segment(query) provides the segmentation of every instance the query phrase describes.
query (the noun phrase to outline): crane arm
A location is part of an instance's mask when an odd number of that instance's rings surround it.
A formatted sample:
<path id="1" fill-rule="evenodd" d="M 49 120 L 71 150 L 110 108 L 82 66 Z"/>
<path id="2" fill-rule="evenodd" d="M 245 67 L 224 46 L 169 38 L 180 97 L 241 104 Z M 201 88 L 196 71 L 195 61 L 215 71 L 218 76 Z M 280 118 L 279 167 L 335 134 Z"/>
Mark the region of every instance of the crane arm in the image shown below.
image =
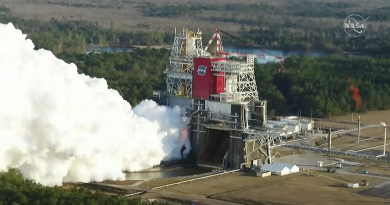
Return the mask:
<path id="1" fill-rule="evenodd" d="M 233 38 L 245 44 L 246 45 L 251 46 L 249 47 L 254 47 L 264 52 L 267 52 L 258 46 L 255 46 L 251 45 L 247 42 L 238 37 L 234 36 L 230 34 L 225 31 L 221 30 L 218 30 L 221 32 L 231 37 L 232 38 Z"/>

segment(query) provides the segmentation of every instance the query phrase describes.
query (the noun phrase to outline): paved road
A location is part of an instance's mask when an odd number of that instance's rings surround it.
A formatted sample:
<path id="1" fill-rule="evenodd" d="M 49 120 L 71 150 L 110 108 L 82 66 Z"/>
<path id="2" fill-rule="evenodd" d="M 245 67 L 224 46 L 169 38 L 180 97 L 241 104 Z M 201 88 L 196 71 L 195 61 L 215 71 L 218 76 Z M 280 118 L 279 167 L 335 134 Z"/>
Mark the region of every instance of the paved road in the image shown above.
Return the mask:
<path id="1" fill-rule="evenodd" d="M 323 164 L 328 164 L 336 161 L 334 161 L 312 153 L 310 151 L 306 151 L 305 155 L 294 155 L 282 158 L 277 158 L 275 161 L 277 162 L 295 164 L 299 167 L 302 168 L 313 170 L 320 170 L 322 171 L 326 168 L 317 167 L 316 164 L 317 161 L 322 161 L 325 163 Z M 367 174 L 362 174 L 349 171 L 351 170 L 341 169 L 337 169 L 337 173 L 352 175 L 381 179 L 388 180 L 390 181 L 390 177 L 380 176 L 381 175 Z"/>

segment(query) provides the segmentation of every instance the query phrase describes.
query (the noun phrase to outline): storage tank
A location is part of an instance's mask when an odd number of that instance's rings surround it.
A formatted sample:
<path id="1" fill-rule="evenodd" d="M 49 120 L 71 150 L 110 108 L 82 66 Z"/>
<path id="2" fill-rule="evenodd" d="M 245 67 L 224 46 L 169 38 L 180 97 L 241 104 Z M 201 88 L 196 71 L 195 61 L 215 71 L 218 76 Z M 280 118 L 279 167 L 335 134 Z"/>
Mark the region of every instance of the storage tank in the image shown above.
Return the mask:
<path id="1" fill-rule="evenodd" d="M 228 76 L 224 77 L 226 78 L 226 91 L 224 92 L 229 93 L 233 93 L 237 91 L 237 76 Z"/>
<path id="2" fill-rule="evenodd" d="M 311 131 L 314 129 L 314 121 L 305 119 L 303 119 L 299 122 L 301 123 L 301 128 L 302 130 Z"/>
<path id="3" fill-rule="evenodd" d="M 359 187 L 359 183 L 348 183 L 347 187 L 352 188 L 358 188 Z"/>

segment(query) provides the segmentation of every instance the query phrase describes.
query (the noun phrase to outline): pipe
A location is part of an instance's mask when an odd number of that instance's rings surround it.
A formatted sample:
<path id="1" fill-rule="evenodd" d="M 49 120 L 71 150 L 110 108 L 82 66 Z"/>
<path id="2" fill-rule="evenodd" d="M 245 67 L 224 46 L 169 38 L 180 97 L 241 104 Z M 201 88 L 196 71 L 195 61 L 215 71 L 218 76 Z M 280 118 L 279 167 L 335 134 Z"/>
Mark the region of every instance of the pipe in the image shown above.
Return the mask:
<path id="1" fill-rule="evenodd" d="M 125 195 L 122 197 L 127 197 L 137 195 L 146 193 L 146 191 L 139 191 L 137 192 Z"/>
<path id="2" fill-rule="evenodd" d="M 249 129 L 249 122 L 248 124 L 249 118 L 249 108 L 246 108 L 246 129 Z"/>
<path id="3" fill-rule="evenodd" d="M 272 164 L 272 159 L 271 148 L 270 139 L 268 136 L 267 143 L 267 150 L 268 160 L 269 164 Z"/>

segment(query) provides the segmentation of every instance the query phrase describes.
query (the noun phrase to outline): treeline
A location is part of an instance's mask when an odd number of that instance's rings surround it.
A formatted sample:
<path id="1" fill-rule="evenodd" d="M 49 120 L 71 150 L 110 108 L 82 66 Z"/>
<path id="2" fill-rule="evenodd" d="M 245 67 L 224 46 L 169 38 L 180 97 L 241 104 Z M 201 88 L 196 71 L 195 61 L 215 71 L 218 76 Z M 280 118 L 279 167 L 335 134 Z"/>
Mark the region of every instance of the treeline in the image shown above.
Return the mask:
<path id="1" fill-rule="evenodd" d="M 321 18 L 337 18 L 344 19 L 351 14 L 351 9 L 356 9 L 360 10 L 359 4 L 344 2 L 323 2 L 301 1 L 296 1 L 283 5 L 277 6 L 266 3 L 254 4 L 248 4 L 236 3 L 219 5 L 217 4 L 206 4 L 192 3 L 169 5 L 159 5 L 147 2 L 142 6 L 138 6 L 144 16 L 152 17 L 171 18 L 175 18 L 187 16 L 188 17 L 201 17 L 204 13 L 208 11 L 229 13 L 236 17 L 241 14 L 246 18 L 251 18 L 261 16 L 268 14 L 276 14 L 282 16 L 310 17 Z M 364 11 L 359 11 L 358 13 L 363 16 L 370 17 L 370 21 L 381 21 L 381 22 L 390 20 L 390 14 L 388 13 L 390 7 L 386 6 L 378 7 L 374 11 L 367 9 Z M 220 15 L 223 16 L 230 16 L 228 15 Z"/>
<path id="2" fill-rule="evenodd" d="M 346 32 L 335 29 L 308 30 L 298 34 L 289 30 L 278 27 L 273 27 L 268 29 L 262 28 L 252 29 L 240 32 L 243 39 L 248 39 L 247 41 L 255 45 L 261 45 L 285 48 L 293 48 L 305 50 L 316 49 L 328 49 L 338 51 L 357 51 L 369 53 L 374 52 L 378 50 L 382 50 L 388 54 L 390 51 L 390 30 L 385 30 L 384 28 L 378 31 L 377 37 L 367 39 L 363 37 L 359 38 L 352 38 L 344 37 Z"/>
<path id="3" fill-rule="evenodd" d="M 159 32 L 146 32 L 142 31 L 124 32 L 112 29 L 104 29 L 98 22 L 82 21 L 77 21 L 65 19 L 58 20 L 53 18 L 48 22 L 42 22 L 35 19 L 24 19 L 14 16 L 9 8 L 0 5 L 0 23 L 6 24 L 12 22 L 16 28 L 23 30 L 21 32 L 28 34 L 28 38 L 32 39 L 37 49 L 43 48 L 51 51 L 56 54 L 61 53 L 85 53 L 87 46 L 119 46 L 142 45 L 150 46 L 153 45 L 172 45 L 174 38 L 174 32 L 167 32 L 163 33 Z M 205 33 L 204 43 L 207 43 L 212 34 Z M 141 27 L 145 26 L 140 24 Z"/>
<path id="4" fill-rule="evenodd" d="M 153 3 L 147 2 L 145 5 L 137 7 L 141 9 L 143 15 L 149 17 L 174 18 L 182 17 L 187 16 L 193 16 L 200 17 L 205 11 L 224 12 L 241 12 L 245 11 L 246 12 L 263 11 L 267 10 L 269 12 L 275 12 L 279 9 L 274 6 L 266 4 L 241 4 L 237 3 L 233 4 L 226 4 L 222 5 L 214 4 L 201 4 L 197 3 L 189 4 L 167 5 L 161 6 Z"/>
<path id="5" fill-rule="evenodd" d="M 158 6 L 148 3 L 149 7 L 144 9 L 146 13 L 151 12 L 154 16 L 163 11 L 165 12 L 171 9 L 174 16 L 176 12 L 191 14 L 200 11 L 208 11 L 215 9 L 222 12 L 229 11 L 246 11 L 243 15 L 234 13 L 227 15 L 200 17 L 196 18 L 211 22 L 226 22 L 235 23 L 243 25 L 249 25 L 249 29 L 244 27 L 239 31 L 237 36 L 251 45 L 257 45 L 264 48 L 270 47 L 273 48 L 292 49 L 315 50 L 327 49 L 333 51 L 350 51 L 373 52 L 379 53 L 384 52 L 389 54 L 390 50 L 390 29 L 386 26 L 381 26 L 376 30 L 369 25 L 364 36 L 357 38 L 349 38 L 343 29 L 341 23 L 336 27 L 324 27 L 322 23 L 313 21 L 311 18 L 302 18 L 301 21 L 294 21 L 286 16 L 279 24 L 270 22 L 266 16 L 260 16 L 271 12 L 278 11 L 278 8 L 270 5 L 263 5 L 259 4 L 253 5 L 231 4 L 217 7 L 197 4 L 192 5 Z M 174 32 L 161 33 L 153 31 L 149 32 L 133 31 L 135 32 L 123 32 L 112 29 L 106 29 L 100 26 L 98 22 L 76 21 L 64 19 L 60 20 L 53 19 L 48 22 L 40 22 L 34 19 L 26 20 L 13 16 L 11 10 L 5 7 L 0 7 L 0 23 L 5 23 L 12 22 L 16 27 L 29 34 L 29 36 L 35 43 L 37 48 L 45 48 L 57 53 L 67 52 L 68 53 L 78 53 L 85 52 L 87 45 L 107 46 L 152 45 L 172 45 L 174 37 Z M 226 35 L 222 34 L 222 39 L 225 45 L 230 44 L 243 45 L 242 41 L 230 37 Z M 337 3 L 322 3 L 328 8 L 348 8 L 353 4 Z M 213 34 L 205 32 L 203 38 L 205 44 Z M 306 3 L 296 8 L 310 7 L 311 4 L 314 10 L 314 3 Z M 254 16 L 250 15 L 252 11 L 263 11 L 266 13 L 258 12 Z M 301 12 L 311 12 L 313 9 L 305 9 Z M 148 27 L 148 25 L 139 24 L 140 28 Z M 114 27 L 115 22 L 112 22 L 112 27 Z M 381 9 L 388 11 L 388 8 Z M 308 24 L 301 24 L 305 22 Z"/>
<path id="6" fill-rule="evenodd" d="M 32 39 L 37 49 L 42 48 L 50 50 L 55 54 L 64 52 L 69 53 L 81 53 L 86 51 L 86 45 L 93 45 L 99 46 L 120 45 L 126 46 L 131 45 L 162 45 L 171 44 L 174 37 L 174 33 L 144 32 L 139 31 L 129 32 L 123 32 L 110 29 L 105 29 L 100 26 L 98 22 L 78 21 L 69 20 L 65 19 L 61 20 L 52 19 L 48 22 L 41 22 L 35 19 L 31 19 L 27 20 L 13 16 L 10 9 L 3 6 L 0 9 L 0 23 L 6 24 L 10 22 L 17 28 L 28 34 L 28 38 Z"/>
<path id="7" fill-rule="evenodd" d="M 115 205 L 169 205 L 168 203 L 143 201 L 141 198 L 132 198 L 113 196 L 105 194 L 100 191 L 93 193 L 90 190 L 82 188 L 65 189 L 59 186 L 53 187 L 46 187 L 31 180 L 24 179 L 20 174 L 13 170 L 6 173 L 0 173 L 0 205 L 77 205 L 100 205 L 104 204 Z"/>
<path id="8" fill-rule="evenodd" d="M 237 24 L 241 25 L 241 29 L 238 31 L 239 37 L 255 45 L 261 45 L 265 47 L 275 47 L 289 49 L 305 49 L 309 50 L 318 49 L 325 49 L 335 51 L 371 51 L 385 47 L 390 49 L 390 28 L 387 23 L 390 19 L 390 7 L 383 6 L 379 8 L 362 10 L 360 4 L 341 2 L 324 2 L 296 1 L 284 5 L 276 6 L 268 4 L 227 4 L 223 5 L 194 3 L 173 5 L 160 5 L 148 3 L 141 10 L 144 16 L 164 18 L 191 18 L 192 20 L 224 24 L 225 23 Z M 350 15 L 352 10 L 365 18 L 369 17 L 367 24 L 367 29 L 362 37 L 356 38 L 350 38 L 345 32 L 343 26 L 344 19 Z M 222 40 L 226 44 L 243 44 L 241 42 L 224 35 Z M 372 21 L 383 24 L 377 28 L 370 24 Z"/>
<path id="9" fill-rule="evenodd" d="M 293 57 L 287 58 L 283 66 L 275 64 L 270 64 L 263 66 L 257 64 L 255 73 L 260 96 L 269 101 L 269 106 L 273 113 L 280 114 L 295 114 L 301 109 L 302 115 L 309 116 L 312 108 L 313 116 L 320 117 L 326 117 L 334 115 L 342 115 L 355 111 L 364 112 L 370 110 L 383 110 L 390 109 L 390 59 L 386 58 L 360 57 L 352 56 L 348 57 L 338 56 L 330 56 L 321 58 L 301 57 Z M 360 109 L 357 108 L 350 92 L 350 88 L 349 77 L 353 80 L 354 85 L 359 89 L 362 102 Z M 280 73 L 278 69 L 282 69 Z"/>

